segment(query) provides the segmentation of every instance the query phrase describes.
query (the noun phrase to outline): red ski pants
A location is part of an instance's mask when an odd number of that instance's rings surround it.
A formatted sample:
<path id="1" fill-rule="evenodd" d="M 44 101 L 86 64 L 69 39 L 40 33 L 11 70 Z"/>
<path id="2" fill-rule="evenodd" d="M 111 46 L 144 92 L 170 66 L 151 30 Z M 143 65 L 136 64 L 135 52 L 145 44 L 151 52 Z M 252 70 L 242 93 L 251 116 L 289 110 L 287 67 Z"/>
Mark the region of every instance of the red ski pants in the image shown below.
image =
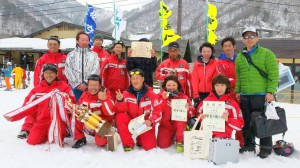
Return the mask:
<path id="1" fill-rule="evenodd" d="M 184 139 L 183 134 L 186 129 L 186 122 L 180 121 L 171 121 L 173 122 L 169 122 L 161 123 L 158 128 L 157 145 L 160 148 L 166 148 L 170 147 L 173 143 L 174 141 L 174 137 L 176 138 L 176 142 L 183 142 Z"/>

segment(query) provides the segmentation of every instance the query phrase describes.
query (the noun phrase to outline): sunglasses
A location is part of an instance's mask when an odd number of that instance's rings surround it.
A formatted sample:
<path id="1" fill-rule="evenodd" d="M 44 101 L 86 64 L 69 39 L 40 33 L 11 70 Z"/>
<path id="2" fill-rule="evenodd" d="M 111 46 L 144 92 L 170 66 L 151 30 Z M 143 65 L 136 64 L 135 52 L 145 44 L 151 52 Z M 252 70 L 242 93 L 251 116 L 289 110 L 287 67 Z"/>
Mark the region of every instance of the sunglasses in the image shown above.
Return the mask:
<path id="1" fill-rule="evenodd" d="M 243 36 L 244 39 L 253 39 L 257 37 L 256 35 L 251 35 L 247 36 Z"/>

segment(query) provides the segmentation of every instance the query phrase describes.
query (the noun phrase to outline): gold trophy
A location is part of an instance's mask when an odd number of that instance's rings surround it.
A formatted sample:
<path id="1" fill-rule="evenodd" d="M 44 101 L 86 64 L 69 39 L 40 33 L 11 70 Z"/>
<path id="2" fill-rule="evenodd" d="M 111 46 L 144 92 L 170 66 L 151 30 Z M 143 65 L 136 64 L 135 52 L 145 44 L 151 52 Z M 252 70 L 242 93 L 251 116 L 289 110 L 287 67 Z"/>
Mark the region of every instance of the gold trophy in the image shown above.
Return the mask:
<path id="1" fill-rule="evenodd" d="M 103 137 L 110 131 L 112 124 L 107 121 L 101 120 L 103 119 L 96 114 L 92 112 L 91 111 L 88 107 L 83 105 L 79 106 L 74 105 L 69 99 L 67 103 L 69 107 L 72 107 L 73 111 L 74 114 L 78 121 L 79 121 L 83 123 L 89 128 L 92 130 L 94 130 L 99 136 Z"/>

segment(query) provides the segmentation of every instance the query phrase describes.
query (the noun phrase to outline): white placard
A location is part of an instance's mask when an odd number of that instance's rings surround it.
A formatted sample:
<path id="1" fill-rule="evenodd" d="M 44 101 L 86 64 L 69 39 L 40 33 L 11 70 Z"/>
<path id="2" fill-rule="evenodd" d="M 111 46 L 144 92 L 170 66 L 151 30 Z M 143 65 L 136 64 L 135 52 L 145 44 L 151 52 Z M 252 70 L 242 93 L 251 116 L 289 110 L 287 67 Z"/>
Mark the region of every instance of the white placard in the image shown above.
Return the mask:
<path id="1" fill-rule="evenodd" d="M 187 110 L 185 106 L 186 106 L 187 102 L 187 100 L 185 99 L 172 99 L 171 102 L 172 111 L 171 120 L 176 121 L 185 121 L 186 123 L 187 119 Z"/>
<path id="2" fill-rule="evenodd" d="M 209 129 L 208 130 L 220 132 L 225 132 L 225 120 L 221 118 L 223 114 L 225 111 L 225 102 L 213 101 L 204 101 L 203 104 L 203 114 L 205 114 L 207 115 L 205 119 L 202 122 L 204 131 L 205 130 Z"/>
<path id="3" fill-rule="evenodd" d="M 145 122 L 144 118 L 145 114 L 141 115 L 133 119 L 129 122 L 128 128 L 130 133 L 136 136 L 137 136 L 151 129 L 152 129 L 152 127 L 148 127 L 143 123 Z"/>
<path id="4" fill-rule="evenodd" d="M 151 58 L 151 54 L 152 44 L 151 42 L 132 42 L 131 45 L 132 52 L 131 57 L 140 57 Z"/>

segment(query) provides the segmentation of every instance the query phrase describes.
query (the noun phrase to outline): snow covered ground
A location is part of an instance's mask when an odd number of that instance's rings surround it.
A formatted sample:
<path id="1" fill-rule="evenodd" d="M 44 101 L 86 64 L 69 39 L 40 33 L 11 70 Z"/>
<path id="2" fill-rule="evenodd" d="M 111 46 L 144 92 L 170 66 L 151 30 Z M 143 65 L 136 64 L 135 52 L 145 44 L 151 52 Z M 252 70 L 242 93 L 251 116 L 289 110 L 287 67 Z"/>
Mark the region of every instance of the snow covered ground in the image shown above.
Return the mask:
<path id="1" fill-rule="evenodd" d="M 299 150 L 288 158 L 279 156 L 273 153 L 269 158 L 263 160 L 252 153 L 239 154 L 239 163 L 228 163 L 223 165 L 217 166 L 205 160 L 193 160 L 186 158 L 181 154 L 176 153 L 175 146 L 163 150 L 158 148 L 146 152 L 137 146 L 132 152 L 125 153 L 119 139 L 118 150 L 115 152 L 110 152 L 101 147 L 97 147 L 92 137 L 87 136 L 88 144 L 80 149 L 72 149 L 73 142 L 72 138 L 65 138 L 66 145 L 64 149 L 55 144 L 50 145 L 46 144 L 33 146 L 27 144 L 25 140 L 21 140 L 16 137 L 20 130 L 23 120 L 11 123 L 5 120 L 2 115 L 21 106 L 24 99 L 32 87 L 31 86 L 24 90 L 2 91 L 5 89 L 0 87 L 0 106 L 1 110 L 0 123 L 0 168 L 34 168 L 38 167 L 47 168 L 64 168 L 68 167 L 73 168 L 104 167 L 120 168 L 127 167 L 131 168 L 138 167 L 144 168 L 148 167 L 155 168 L 161 167 L 166 168 L 170 167 L 175 168 L 213 167 L 236 168 L 258 168 L 262 167 L 281 168 L 300 168 L 300 154 Z M 296 149 L 300 149 L 300 104 L 287 104 L 279 103 L 280 106 L 285 108 L 287 116 L 288 127 L 289 129 L 284 139 L 289 142 L 293 142 Z M 273 137 L 273 141 L 279 140 L 282 136 L 278 135 Z"/>

